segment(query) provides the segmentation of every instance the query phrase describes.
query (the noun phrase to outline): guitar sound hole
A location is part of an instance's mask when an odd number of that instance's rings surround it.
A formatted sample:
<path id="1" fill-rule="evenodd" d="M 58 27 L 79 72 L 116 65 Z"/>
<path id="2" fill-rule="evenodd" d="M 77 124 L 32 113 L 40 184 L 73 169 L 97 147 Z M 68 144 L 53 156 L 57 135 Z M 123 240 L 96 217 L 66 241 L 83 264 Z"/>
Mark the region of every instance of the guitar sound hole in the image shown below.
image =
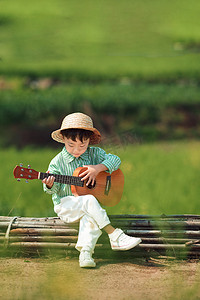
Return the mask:
<path id="1" fill-rule="evenodd" d="M 91 182 L 87 187 L 87 188 L 92 189 L 95 187 L 96 183 L 96 180 L 92 186 Z"/>

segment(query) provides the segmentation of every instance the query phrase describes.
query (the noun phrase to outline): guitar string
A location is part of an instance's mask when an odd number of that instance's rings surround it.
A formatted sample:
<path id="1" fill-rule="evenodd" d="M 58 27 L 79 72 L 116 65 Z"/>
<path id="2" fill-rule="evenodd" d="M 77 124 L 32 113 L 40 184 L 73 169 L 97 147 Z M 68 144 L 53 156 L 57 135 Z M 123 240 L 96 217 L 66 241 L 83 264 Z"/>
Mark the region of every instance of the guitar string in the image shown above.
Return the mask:
<path id="1" fill-rule="evenodd" d="M 83 184 L 79 177 L 72 176 L 66 175 L 55 174 L 41 173 L 41 176 L 43 180 L 45 177 L 54 176 L 57 182 L 63 183 L 66 184 L 76 184 L 82 186 Z"/>
<path id="2" fill-rule="evenodd" d="M 74 176 L 72 177 L 68 175 L 53 174 L 55 178 L 59 180 L 59 182 L 66 184 L 74 185 L 82 187 L 84 187 L 84 182 L 85 181 L 80 181 L 82 180 L 78 177 Z M 96 183 L 95 186 L 96 187 L 103 191 L 105 190 L 106 184 Z M 91 190 L 86 185 L 85 187 L 89 190 Z M 51 174 L 48 174 L 49 177 L 50 175 L 51 177 Z M 44 176 L 45 178 L 45 175 L 48 175 L 46 174 L 44 174 Z M 65 181 L 67 180 L 68 182 L 66 183 Z M 92 190 L 92 187 L 91 189 Z"/>
<path id="3" fill-rule="evenodd" d="M 45 177 L 45 175 L 49 175 L 46 177 L 53 176 L 56 178 L 56 182 L 58 179 L 58 182 L 65 184 L 73 185 L 77 185 L 78 186 L 83 187 L 84 183 L 84 181 L 81 181 L 81 179 L 79 177 L 66 175 L 55 174 L 41 173 L 41 177 L 43 177 L 42 179 L 46 178 Z M 95 187 L 100 187 L 105 188 L 106 184 L 97 183 L 96 182 Z"/>
<path id="4" fill-rule="evenodd" d="M 44 175 L 48 175 L 47 177 L 51 176 L 53 175 L 58 182 L 66 184 L 68 184 L 68 183 L 72 185 L 76 183 L 76 184 L 80 184 L 82 187 L 82 185 L 84 182 L 85 181 L 80 181 L 82 180 L 78 177 L 74 176 L 72 177 L 67 175 L 53 174 L 42 173 L 41 176 L 43 180 L 46 176 Z M 102 186 L 102 187 L 106 186 L 106 184 L 96 183 L 95 186 L 100 186 L 98 187 Z M 68 181 L 67 183 L 65 182 Z M 66 177 L 63 177 L 64 176 Z"/>

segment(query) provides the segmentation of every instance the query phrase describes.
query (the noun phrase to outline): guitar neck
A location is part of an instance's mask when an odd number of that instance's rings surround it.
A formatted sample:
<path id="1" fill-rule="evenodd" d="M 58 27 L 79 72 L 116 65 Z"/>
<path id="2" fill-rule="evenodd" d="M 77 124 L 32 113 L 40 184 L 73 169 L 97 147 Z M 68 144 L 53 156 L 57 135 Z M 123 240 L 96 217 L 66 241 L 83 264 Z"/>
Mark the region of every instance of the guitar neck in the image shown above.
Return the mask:
<path id="1" fill-rule="evenodd" d="M 38 179 L 43 180 L 44 178 L 48 178 L 50 176 L 54 176 L 55 178 L 55 182 L 59 182 L 60 183 L 72 185 L 79 186 L 83 187 L 84 185 L 84 181 L 81 181 L 81 178 L 76 176 L 63 175 L 55 174 L 46 173 L 40 172 L 39 175 Z"/>

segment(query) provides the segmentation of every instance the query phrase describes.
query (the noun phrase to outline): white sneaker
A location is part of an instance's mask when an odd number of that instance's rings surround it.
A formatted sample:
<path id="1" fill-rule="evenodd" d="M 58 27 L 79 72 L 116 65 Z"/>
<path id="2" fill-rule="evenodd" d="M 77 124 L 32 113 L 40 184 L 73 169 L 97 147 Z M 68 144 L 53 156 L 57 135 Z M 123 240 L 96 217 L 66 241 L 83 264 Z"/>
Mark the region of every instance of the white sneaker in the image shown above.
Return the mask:
<path id="1" fill-rule="evenodd" d="M 90 251 L 84 250 L 83 249 L 80 253 L 79 259 L 79 263 L 80 267 L 85 268 L 92 268 L 96 266 L 96 264 L 93 259 Z"/>
<path id="2" fill-rule="evenodd" d="M 111 245 L 111 248 L 114 250 L 128 250 L 135 247 L 136 246 L 143 241 L 139 238 L 132 237 L 125 234 L 121 229 L 117 228 L 116 228 L 112 234 L 109 234 L 110 241 Z"/>

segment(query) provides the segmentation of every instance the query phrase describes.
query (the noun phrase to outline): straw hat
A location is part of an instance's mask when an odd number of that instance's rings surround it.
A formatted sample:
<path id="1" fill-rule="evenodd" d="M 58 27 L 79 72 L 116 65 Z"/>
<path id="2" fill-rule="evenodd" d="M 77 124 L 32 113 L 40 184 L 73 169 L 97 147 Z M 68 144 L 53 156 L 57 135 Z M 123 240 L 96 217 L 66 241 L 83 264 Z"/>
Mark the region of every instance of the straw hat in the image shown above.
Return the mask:
<path id="1" fill-rule="evenodd" d="M 62 123 L 61 128 L 52 132 L 51 137 L 56 141 L 62 143 L 64 143 L 62 133 L 61 135 L 61 130 L 68 129 L 83 129 L 92 131 L 93 133 L 90 138 L 90 144 L 97 144 L 99 143 L 101 139 L 101 135 L 99 131 L 95 128 L 93 127 L 93 123 L 92 119 L 88 116 L 82 113 L 73 113 L 68 115 L 63 119 Z"/>

